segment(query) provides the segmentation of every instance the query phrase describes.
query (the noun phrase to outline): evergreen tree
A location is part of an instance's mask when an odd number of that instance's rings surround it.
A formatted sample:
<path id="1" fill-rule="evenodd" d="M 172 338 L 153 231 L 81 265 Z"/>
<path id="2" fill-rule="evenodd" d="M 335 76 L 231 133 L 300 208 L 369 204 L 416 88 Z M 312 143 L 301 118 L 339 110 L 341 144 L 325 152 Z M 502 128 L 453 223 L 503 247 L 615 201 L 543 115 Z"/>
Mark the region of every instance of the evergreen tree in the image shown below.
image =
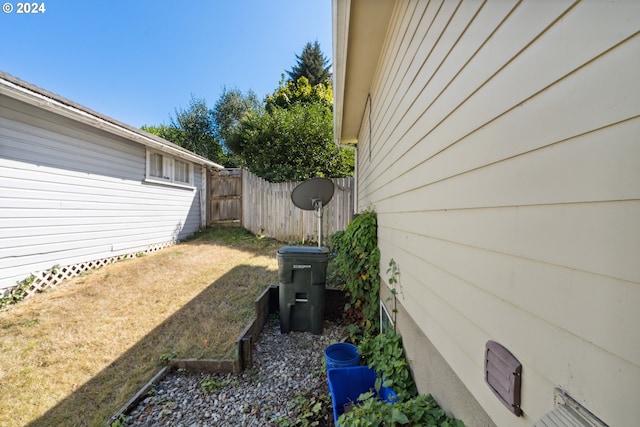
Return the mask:
<path id="1" fill-rule="evenodd" d="M 330 67 L 329 61 L 323 54 L 317 41 L 313 43 L 307 43 L 303 50 L 301 55 L 296 54 L 297 64 L 293 67 L 291 71 L 286 71 L 293 82 L 297 82 L 300 77 L 306 77 L 312 87 L 321 83 L 325 83 L 326 79 L 331 78 Z"/>

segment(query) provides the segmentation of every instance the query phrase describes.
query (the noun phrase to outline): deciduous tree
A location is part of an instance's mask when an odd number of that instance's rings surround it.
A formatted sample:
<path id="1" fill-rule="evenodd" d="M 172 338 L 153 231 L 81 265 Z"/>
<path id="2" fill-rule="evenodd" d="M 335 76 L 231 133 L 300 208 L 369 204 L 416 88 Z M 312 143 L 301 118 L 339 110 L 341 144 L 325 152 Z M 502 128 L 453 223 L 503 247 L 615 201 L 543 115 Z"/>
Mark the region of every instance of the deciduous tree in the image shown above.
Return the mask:
<path id="1" fill-rule="evenodd" d="M 330 101 L 325 98 L 331 91 L 330 87 L 321 87 L 311 88 L 305 78 L 301 78 L 298 85 L 288 85 L 280 88 L 267 98 L 267 108 L 261 112 L 253 112 L 247 115 L 233 133 L 234 144 L 248 169 L 267 180 L 274 182 L 293 181 L 301 181 L 315 176 L 334 177 L 349 176 L 353 174 L 353 152 L 339 148 L 333 141 L 333 114 Z"/>
<path id="2" fill-rule="evenodd" d="M 260 111 L 263 107 L 255 92 L 250 90 L 246 94 L 237 88 L 231 89 L 224 87 L 221 95 L 211 111 L 213 123 L 214 136 L 222 145 L 225 152 L 230 152 L 237 151 L 237 147 L 233 147 L 232 133 L 246 114 L 252 111 Z"/>
<path id="3" fill-rule="evenodd" d="M 211 112 L 207 107 L 204 99 L 199 99 L 192 96 L 189 105 L 186 109 L 175 109 L 175 116 L 171 118 L 169 125 L 151 126 L 143 126 L 142 130 L 155 134 L 193 152 L 220 164 L 226 164 L 228 159 L 214 135 L 214 124 Z"/>

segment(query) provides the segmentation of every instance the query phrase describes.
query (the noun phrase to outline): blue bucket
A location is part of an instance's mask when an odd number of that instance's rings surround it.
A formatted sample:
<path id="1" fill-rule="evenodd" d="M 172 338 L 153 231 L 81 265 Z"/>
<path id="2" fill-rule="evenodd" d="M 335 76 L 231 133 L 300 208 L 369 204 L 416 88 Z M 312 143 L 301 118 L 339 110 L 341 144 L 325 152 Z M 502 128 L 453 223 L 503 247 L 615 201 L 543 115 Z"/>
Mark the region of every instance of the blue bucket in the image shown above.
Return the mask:
<path id="1" fill-rule="evenodd" d="M 360 355 L 357 346 L 349 343 L 336 343 L 327 347 L 325 351 L 325 358 L 327 370 L 331 369 L 358 366 L 360 362 Z"/>
<path id="2" fill-rule="evenodd" d="M 367 392 L 375 392 L 375 384 L 377 377 L 377 372 L 373 369 L 366 366 L 355 366 L 341 369 L 333 369 L 328 371 L 328 387 L 331 395 L 334 419 L 335 426 L 340 427 L 337 420 L 345 411 L 345 405 L 352 403 L 357 402 L 360 394 Z M 391 388 L 382 386 L 376 396 L 380 400 L 390 403 L 398 402 L 398 398 L 395 392 Z"/>

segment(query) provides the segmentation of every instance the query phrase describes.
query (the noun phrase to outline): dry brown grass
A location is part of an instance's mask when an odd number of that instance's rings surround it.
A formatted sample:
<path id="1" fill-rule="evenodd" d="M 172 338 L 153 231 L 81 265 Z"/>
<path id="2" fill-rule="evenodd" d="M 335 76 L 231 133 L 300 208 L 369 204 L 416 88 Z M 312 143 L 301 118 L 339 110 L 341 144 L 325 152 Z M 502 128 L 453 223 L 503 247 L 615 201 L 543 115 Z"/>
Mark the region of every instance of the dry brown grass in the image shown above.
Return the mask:
<path id="1" fill-rule="evenodd" d="M 0 314 L 0 426 L 78 426 L 101 425 L 156 373 L 163 358 L 170 356 L 204 358 L 233 358 L 234 342 L 253 314 L 253 302 L 266 286 L 277 281 L 276 249 L 281 245 L 274 241 L 260 240 L 239 229 L 207 231 L 195 240 L 168 248 L 151 255 L 110 265 L 69 281 L 56 289 L 33 297 Z"/>

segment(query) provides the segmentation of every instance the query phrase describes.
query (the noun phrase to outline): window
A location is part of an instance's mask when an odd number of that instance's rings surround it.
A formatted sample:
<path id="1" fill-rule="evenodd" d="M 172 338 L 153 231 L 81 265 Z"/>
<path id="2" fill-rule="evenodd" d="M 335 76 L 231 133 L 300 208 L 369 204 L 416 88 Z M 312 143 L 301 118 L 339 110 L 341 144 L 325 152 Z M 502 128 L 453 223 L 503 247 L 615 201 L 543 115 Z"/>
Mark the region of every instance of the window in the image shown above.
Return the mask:
<path id="1" fill-rule="evenodd" d="M 180 183 L 191 184 L 190 173 L 190 164 L 184 161 L 175 159 L 174 163 L 175 175 L 175 181 Z"/>
<path id="2" fill-rule="evenodd" d="M 147 150 L 146 182 L 160 182 L 173 185 L 193 187 L 193 168 L 192 163 L 163 153 Z"/>
<path id="3" fill-rule="evenodd" d="M 162 154 L 156 153 L 150 153 L 149 175 L 155 178 L 166 179 L 164 172 L 164 158 Z"/>
<path id="4" fill-rule="evenodd" d="M 395 324 L 381 299 L 380 301 L 380 331 L 385 332 L 388 330 L 393 329 L 395 332 Z"/>

